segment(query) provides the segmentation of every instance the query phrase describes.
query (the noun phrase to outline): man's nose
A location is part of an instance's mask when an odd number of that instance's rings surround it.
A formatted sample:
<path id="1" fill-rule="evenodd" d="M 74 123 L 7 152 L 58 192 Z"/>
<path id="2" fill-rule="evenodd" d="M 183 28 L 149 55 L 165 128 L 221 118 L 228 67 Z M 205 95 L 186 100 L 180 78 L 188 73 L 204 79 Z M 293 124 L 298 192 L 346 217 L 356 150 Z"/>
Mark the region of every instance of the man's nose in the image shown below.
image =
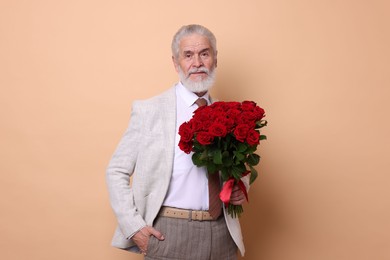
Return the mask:
<path id="1" fill-rule="evenodd" d="M 195 67 L 199 67 L 203 66 L 203 62 L 200 56 L 196 55 L 194 57 L 193 66 Z"/>

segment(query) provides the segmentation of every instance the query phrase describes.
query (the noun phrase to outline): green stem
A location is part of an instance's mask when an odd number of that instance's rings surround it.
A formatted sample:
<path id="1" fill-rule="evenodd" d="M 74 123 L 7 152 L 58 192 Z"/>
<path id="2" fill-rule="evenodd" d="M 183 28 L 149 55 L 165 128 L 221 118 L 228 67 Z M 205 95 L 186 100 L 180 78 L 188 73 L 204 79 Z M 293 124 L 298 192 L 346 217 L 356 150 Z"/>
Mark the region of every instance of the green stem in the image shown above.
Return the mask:
<path id="1" fill-rule="evenodd" d="M 229 204 L 227 208 L 228 212 L 228 214 L 232 216 L 233 218 L 240 217 L 243 212 L 243 207 L 241 205 L 237 205 Z"/>

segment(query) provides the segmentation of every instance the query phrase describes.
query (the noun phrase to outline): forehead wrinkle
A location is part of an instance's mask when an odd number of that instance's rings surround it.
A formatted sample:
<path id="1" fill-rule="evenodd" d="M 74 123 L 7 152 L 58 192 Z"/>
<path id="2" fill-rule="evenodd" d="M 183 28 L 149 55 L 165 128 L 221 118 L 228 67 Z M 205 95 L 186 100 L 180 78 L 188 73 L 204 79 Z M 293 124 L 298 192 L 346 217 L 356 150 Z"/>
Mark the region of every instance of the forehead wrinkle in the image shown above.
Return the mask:
<path id="1" fill-rule="evenodd" d="M 190 50 L 195 51 L 199 49 L 210 48 L 211 50 L 211 46 L 209 40 L 205 37 L 201 35 L 195 34 L 183 38 L 180 43 L 180 49 L 183 51 Z"/>
<path id="2" fill-rule="evenodd" d="M 183 48 L 183 52 L 195 52 L 199 53 L 203 52 L 208 51 L 212 48 L 206 47 L 204 48 Z"/>
<path id="3" fill-rule="evenodd" d="M 198 53 L 212 49 L 210 48 L 212 47 L 206 44 L 200 44 L 194 45 L 190 44 L 188 45 L 184 45 L 182 48 L 182 52 L 191 52 Z"/>

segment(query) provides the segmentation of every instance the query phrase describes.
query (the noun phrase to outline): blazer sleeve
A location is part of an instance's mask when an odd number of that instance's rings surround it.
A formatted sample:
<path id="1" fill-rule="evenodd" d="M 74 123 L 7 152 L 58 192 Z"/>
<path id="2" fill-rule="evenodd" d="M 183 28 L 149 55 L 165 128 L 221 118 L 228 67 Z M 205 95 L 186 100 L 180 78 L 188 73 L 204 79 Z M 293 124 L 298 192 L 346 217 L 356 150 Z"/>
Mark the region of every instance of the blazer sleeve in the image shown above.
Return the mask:
<path id="1" fill-rule="evenodd" d="M 134 202 L 134 190 L 130 183 L 130 178 L 134 172 L 135 167 L 138 154 L 139 143 L 141 139 L 140 136 L 142 132 L 142 113 L 136 100 L 133 105 L 129 126 L 120 141 L 110 161 L 106 171 L 106 179 L 111 205 L 116 216 L 120 229 L 124 236 L 128 238 L 134 235 L 139 230 L 147 224 L 138 211 Z"/>

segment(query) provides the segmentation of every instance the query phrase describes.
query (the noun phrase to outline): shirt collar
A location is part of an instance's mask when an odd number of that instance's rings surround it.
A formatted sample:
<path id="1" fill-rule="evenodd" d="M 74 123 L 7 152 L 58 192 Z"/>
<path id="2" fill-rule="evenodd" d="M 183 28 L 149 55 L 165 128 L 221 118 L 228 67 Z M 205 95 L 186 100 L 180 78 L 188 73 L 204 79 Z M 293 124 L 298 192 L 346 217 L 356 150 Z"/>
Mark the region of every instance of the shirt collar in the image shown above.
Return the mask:
<path id="1" fill-rule="evenodd" d="M 194 93 L 190 91 L 180 82 L 177 85 L 177 92 L 184 102 L 188 107 L 191 107 L 199 97 Z M 207 99 L 206 100 L 209 105 L 210 104 L 209 95 L 209 93 L 207 92 L 201 98 Z"/>

